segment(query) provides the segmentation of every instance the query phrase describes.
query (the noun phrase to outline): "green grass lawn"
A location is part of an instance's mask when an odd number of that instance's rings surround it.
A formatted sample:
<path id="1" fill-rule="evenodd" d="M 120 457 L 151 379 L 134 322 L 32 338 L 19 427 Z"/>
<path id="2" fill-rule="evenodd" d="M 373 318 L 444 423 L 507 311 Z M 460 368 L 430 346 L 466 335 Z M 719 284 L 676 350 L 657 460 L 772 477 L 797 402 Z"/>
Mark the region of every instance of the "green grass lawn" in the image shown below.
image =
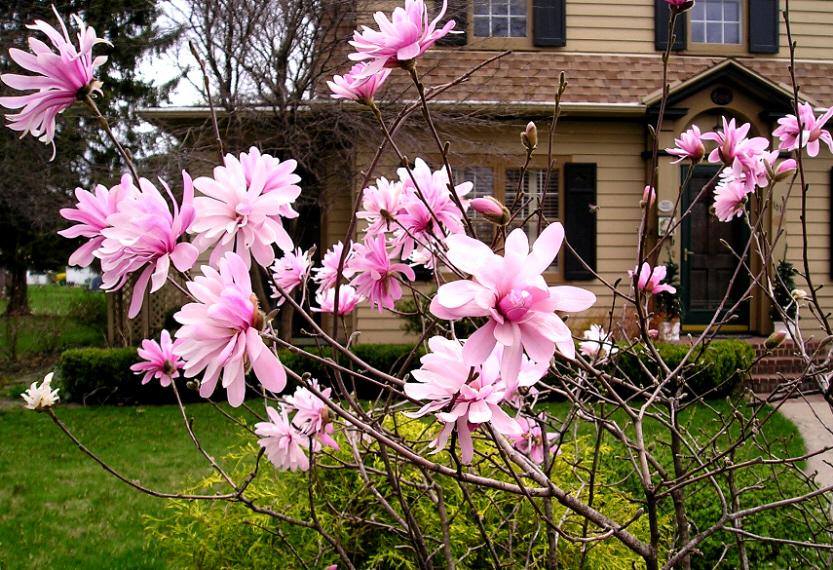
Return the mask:
<path id="1" fill-rule="evenodd" d="M 157 516 L 163 513 L 165 502 L 136 492 L 105 473 L 74 446 L 46 415 L 17 408 L 0 412 L 0 477 L 0 568 L 167 568 L 163 552 L 146 544 L 142 516 Z M 169 491 L 181 490 L 211 472 L 188 438 L 175 406 L 137 407 L 58 408 L 57 413 L 76 434 L 103 458 L 132 478 L 148 486 Z M 245 433 L 230 423 L 207 403 L 188 407 L 195 420 L 194 425 L 209 452 L 218 459 L 246 438 Z M 783 451 L 793 456 L 802 453 L 803 444 L 794 425 L 780 415 L 763 428 L 769 439 L 783 438 Z M 704 408 L 695 408 L 683 415 L 682 420 L 702 426 L 704 437 L 713 424 Z M 566 404 L 546 404 L 555 415 L 566 413 Z M 739 459 L 757 453 L 753 448 L 741 448 Z M 648 436 L 661 436 L 648 423 Z M 721 411 L 728 412 L 726 403 L 713 403 Z"/>
<path id="2" fill-rule="evenodd" d="M 104 472 L 99 466 L 80 452 L 46 415 L 18 408 L 0 412 L 0 566 L 3 570 L 21 568 L 145 569 L 167 567 L 159 552 L 145 546 L 142 515 L 160 513 L 165 501 L 138 493 Z M 77 436 L 104 459 L 133 479 L 147 486 L 168 491 L 177 491 L 209 473 L 205 460 L 198 454 L 184 429 L 177 409 L 171 406 L 138 408 L 128 407 L 60 408 L 56 412 Z M 243 438 L 241 430 L 230 423 L 207 403 L 187 408 L 195 419 L 194 427 L 209 452 L 219 458 Z"/>
<path id="3" fill-rule="evenodd" d="M 27 363 L 48 358 L 67 348 L 85 346 L 102 346 L 106 339 L 106 304 L 103 292 L 92 292 L 82 288 L 53 285 L 40 285 L 27 288 L 32 315 L 0 318 L 0 365 L 27 368 Z M 6 301 L 0 299 L 0 316 L 5 311 Z"/>

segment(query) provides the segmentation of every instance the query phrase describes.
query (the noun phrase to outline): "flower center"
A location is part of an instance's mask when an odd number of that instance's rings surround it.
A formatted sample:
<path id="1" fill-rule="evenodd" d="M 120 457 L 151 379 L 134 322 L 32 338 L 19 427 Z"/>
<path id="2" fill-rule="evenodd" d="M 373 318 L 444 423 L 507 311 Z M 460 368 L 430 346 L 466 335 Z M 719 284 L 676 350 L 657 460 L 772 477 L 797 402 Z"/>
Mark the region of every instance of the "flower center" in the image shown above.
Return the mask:
<path id="1" fill-rule="evenodd" d="M 532 295 L 526 290 L 512 289 L 509 293 L 502 298 L 498 304 L 498 308 L 501 314 L 509 321 L 517 321 L 523 318 L 527 313 L 532 302 Z"/>
<path id="2" fill-rule="evenodd" d="M 247 217 L 252 214 L 253 208 L 252 204 L 248 201 L 244 201 L 238 203 L 235 208 L 235 211 L 237 215 L 237 223 L 240 225 L 246 225 Z"/>

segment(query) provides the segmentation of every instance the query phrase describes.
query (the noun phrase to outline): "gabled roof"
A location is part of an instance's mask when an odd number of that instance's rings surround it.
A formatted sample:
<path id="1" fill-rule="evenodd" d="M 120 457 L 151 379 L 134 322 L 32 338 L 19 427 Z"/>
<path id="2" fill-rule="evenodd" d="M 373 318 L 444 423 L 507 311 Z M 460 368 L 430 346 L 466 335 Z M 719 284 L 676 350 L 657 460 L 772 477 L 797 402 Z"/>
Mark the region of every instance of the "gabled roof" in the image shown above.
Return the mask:
<path id="1" fill-rule="evenodd" d="M 766 77 L 733 59 L 726 59 L 714 66 L 706 69 L 687 78 L 680 78 L 670 84 L 667 105 L 672 106 L 694 93 L 707 88 L 711 85 L 718 83 L 733 85 L 765 101 L 770 107 L 774 106 L 789 110 L 793 95 L 792 86 Z M 660 103 L 662 95 L 662 87 L 645 96 L 642 102 L 649 107 Z M 815 101 L 805 96 L 801 99 L 816 106 Z"/>

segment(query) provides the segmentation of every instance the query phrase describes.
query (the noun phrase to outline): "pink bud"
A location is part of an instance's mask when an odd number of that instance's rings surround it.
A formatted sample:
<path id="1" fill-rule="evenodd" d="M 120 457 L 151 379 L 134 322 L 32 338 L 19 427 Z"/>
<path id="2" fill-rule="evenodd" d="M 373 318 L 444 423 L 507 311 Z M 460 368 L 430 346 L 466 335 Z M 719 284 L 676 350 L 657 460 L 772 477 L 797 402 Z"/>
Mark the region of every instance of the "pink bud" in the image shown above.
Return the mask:
<path id="1" fill-rule="evenodd" d="M 649 185 L 646 185 L 643 191 L 641 205 L 651 208 L 656 200 L 656 189 Z"/>
<path id="2" fill-rule="evenodd" d="M 470 200 L 470 205 L 472 209 L 482 215 L 488 220 L 498 225 L 505 225 L 509 220 L 511 216 L 507 208 L 501 202 L 490 196 Z"/>

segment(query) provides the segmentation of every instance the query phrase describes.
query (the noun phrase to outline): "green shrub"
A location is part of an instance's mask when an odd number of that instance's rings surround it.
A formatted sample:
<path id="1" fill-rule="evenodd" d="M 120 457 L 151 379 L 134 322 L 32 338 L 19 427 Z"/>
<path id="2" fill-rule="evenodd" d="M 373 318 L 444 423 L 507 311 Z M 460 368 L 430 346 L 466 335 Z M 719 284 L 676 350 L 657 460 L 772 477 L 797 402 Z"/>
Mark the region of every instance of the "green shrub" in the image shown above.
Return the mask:
<path id="1" fill-rule="evenodd" d="M 271 569 L 320 568 L 339 561 L 332 548 L 317 533 L 253 513 L 239 503 L 180 501 L 169 503 L 166 516 L 146 519 L 151 540 L 162 546 L 178 565 L 188 568 L 224 568 Z M 256 504 L 300 520 L 311 521 L 307 488 L 312 480 L 316 516 L 327 532 L 339 539 L 358 569 L 411 569 L 419 567 L 405 537 L 386 529 L 399 526 L 374 498 L 355 469 L 318 469 L 311 473 L 278 472 L 268 465 L 261 465 L 261 474 L 246 491 Z M 469 486 L 472 500 L 506 568 L 544 568 L 547 538 L 538 514 L 527 500 L 509 493 Z M 450 522 L 451 548 L 461 570 L 494 567 L 461 490 L 453 479 L 437 476 Z M 396 468 L 404 500 L 427 537 L 443 536 L 436 504 L 425 497 L 423 473 L 409 464 Z M 552 477 L 562 488 L 586 501 L 588 492 L 574 469 L 575 464 L 585 467 L 592 461 L 593 449 L 587 446 L 588 438 L 579 438 L 565 447 L 553 466 Z M 640 566 L 641 560 L 615 539 L 594 543 L 587 556 L 587 568 L 622 570 Z M 614 482 L 611 470 L 599 472 L 594 505 L 617 520 L 630 520 L 639 508 L 606 484 Z M 561 539 L 558 546 L 559 568 L 580 568 L 581 546 Z M 425 423 L 400 416 L 396 418 L 399 433 L 409 441 L 428 439 Z M 258 448 L 252 443 L 228 458 L 237 461 L 236 476 L 241 479 L 250 472 Z M 553 519 L 563 521 L 562 529 L 573 535 L 582 535 L 582 520 L 553 502 Z M 386 478 L 374 476 L 373 484 L 399 511 L 399 504 Z M 189 491 L 209 494 L 221 488 L 219 477 L 208 477 Z M 512 482 L 512 478 L 486 462 L 478 468 L 482 475 Z M 650 535 L 646 517 L 641 517 L 628 529 L 644 541 Z M 367 454 L 368 467 L 384 473 L 385 465 L 379 454 Z M 334 455 L 340 460 L 351 464 L 354 460 L 345 442 Z M 435 568 L 444 567 L 443 552 L 432 541 Z M 487 442 L 481 440 L 476 443 L 481 452 L 494 452 Z M 671 518 L 663 516 L 661 530 L 667 536 Z M 434 460 L 448 463 L 448 454 L 434 455 Z M 602 446 L 601 455 L 611 455 L 611 447 Z M 528 566 L 526 544 L 533 542 Z M 297 557 L 304 559 L 308 566 L 299 564 Z M 590 532 L 598 531 L 590 524 Z"/>
<path id="2" fill-rule="evenodd" d="M 704 395 L 710 398 L 720 398 L 733 393 L 742 383 L 745 377 L 745 372 L 752 365 L 755 355 L 755 350 L 750 344 L 741 340 L 715 340 L 704 349 L 697 349 L 683 371 L 683 376 L 686 386 L 685 391 L 690 395 Z M 654 374 L 658 372 L 658 366 L 644 347 L 635 348 L 636 355 L 629 352 L 622 352 L 612 359 L 611 372 L 627 378 L 637 386 L 649 386 L 651 381 L 637 360 L 637 356 L 644 366 Z M 686 344 L 675 344 L 657 343 L 657 351 L 670 369 L 674 369 L 680 364 L 691 347 Z"/>
<path id="3" fill-rule="evenodd" d="M 169 404 L 176 402 L 171 388 L 162 388 L 156 380 L 142 386 L 141 377 L 130 371 L 130 366 L 138 361 L 136 348 L 85 348 L 68 350 L 62 353 L 58 367 L 62 398 L 67 401 L 89 404 Z M 199 401 L 198 395 L 193 390 L 181 389 L 181 394 L 186 401 Z"/>

